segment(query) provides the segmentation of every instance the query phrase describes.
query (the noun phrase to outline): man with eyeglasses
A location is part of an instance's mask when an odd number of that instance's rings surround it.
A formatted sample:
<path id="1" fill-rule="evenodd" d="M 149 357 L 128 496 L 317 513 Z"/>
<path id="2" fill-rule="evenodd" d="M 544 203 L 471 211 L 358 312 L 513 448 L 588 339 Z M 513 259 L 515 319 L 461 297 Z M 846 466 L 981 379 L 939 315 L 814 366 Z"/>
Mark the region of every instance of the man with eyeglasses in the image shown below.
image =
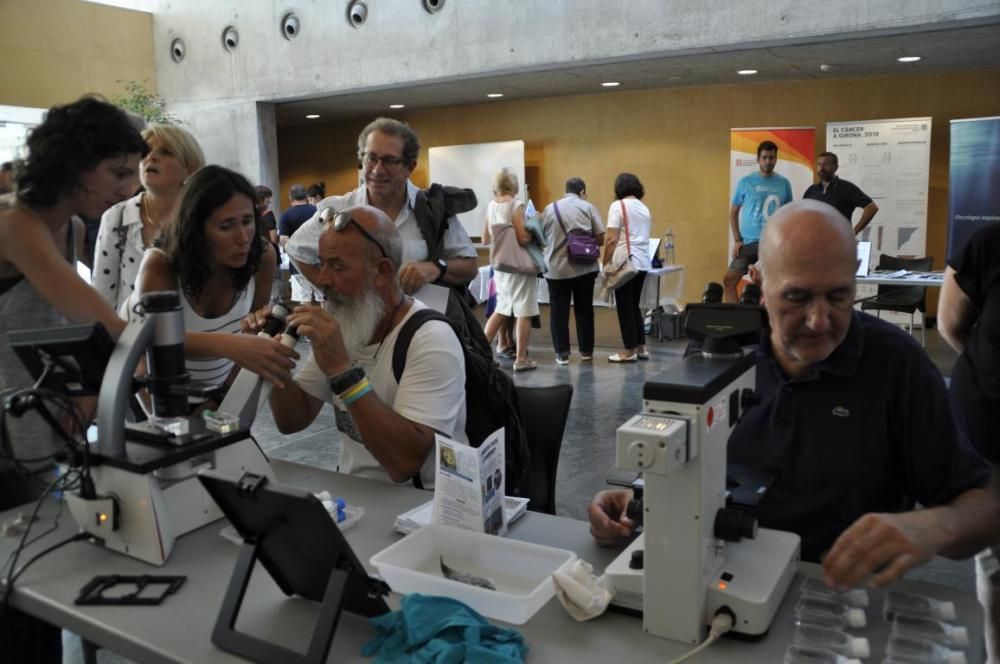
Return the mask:
<path id="1" fill-rule="evenodd" d="M 399 280 L 404 293 L 412 294 L 425 284 L 440 281 L 451 286 L 468 284 L 477 274 L 477 254 L 468 235 L 456 217 L 449 217 L 444 235 L 440 256 L 432 257 L 428 249 L 428 239 L 423 236 L 415 212 L 419 189 L 409 179 L 416 165 L 420 147 L 418 136 L 407 124 L 394 119 L 381 117 L 368 124 L 358 137 L 359 160 L 362 168 L 363 185 L 348 194 L 328 197 L 317 205 L 319 212 L 328 207 L 336 212 L 359 205 L 370 205 L 384 212 L 398 229 L 403 244 L 402 263 L 399 267 Z M 303 275 L 314 284 L 319 272 L 318 243 L 321 230 L 318 213 L 296 232 L 288 246 L 288 253 Z"/>
<path id="2" fill-rule="evenodd" d="M 466 410 L 464 353 L 457 337 L 445 321 L 429 321 L 416 330 L 409 347 L 405 369 L 397 382 L 392 369 L 393 349 L 403 322 L 426 305 L 402 292 L 399 276 L 404 244 L 397 228 L 385 213 L 369 205 L 347 209 L 323 222 L 318 245 L 319 266 L 313 278 L 327 299 L 323 305 L 298 306 L 287 321 L 310 340 L 312 353 L 294 378 L 271 392 L 270 403 L 276 425 L 283 434 L 299 432 L 313 422 L 325 402 L 333 405 L 342 442 L 339 471 L 394 482 L 414 482 L 417 486 L 434 487 L 434 437 L 435 431 L 467 444 L 465 429 Z M 254 328 L 263 324 L 267 309 L 254 313 Z"/>
<path id="3" fill-rule="evenodd" d="M 763 299 L 771 323 L 756 352 L 756 389 L 760 402 L 743 413 L 728 442 L 728 462 L 767 471 L 777 477 L 756 511 L 761 526 L 794 532 L 802 537 L 802 560 L 822 563 L 827 581 L 839 587 L 891 584 L 906 571 L 939 555 L 955 558 L 969 557 L 990 544 L 1000 520 L 1000 504 L 988 488 L 990 470 L 972 448 L 951 409 L 944 381 L 921 347 L 905 331 L 854 309 L 856 251 L 853 232 L 836 208 L 810 199 L 784 206 L 766 223 L 760 243 Z M 619 543 L 630 534 L 632 524 L 624 512 L 631 493 L 621 490 L 601 491 L 588 508 L 592 533 L 603 544 Z"/>

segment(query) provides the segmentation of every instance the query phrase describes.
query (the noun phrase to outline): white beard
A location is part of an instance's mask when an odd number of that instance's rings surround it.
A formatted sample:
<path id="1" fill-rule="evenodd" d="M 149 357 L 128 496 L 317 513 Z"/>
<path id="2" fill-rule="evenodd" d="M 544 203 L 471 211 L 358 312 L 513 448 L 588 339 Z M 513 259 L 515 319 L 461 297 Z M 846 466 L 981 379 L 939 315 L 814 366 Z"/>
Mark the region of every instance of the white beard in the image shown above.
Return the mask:
<path id="1" fill-rule="evenodd" d="M 336 318 L 339 324 L 346 351 L 353 358 L 359 357 L 363 349 L 368 346 L 377 327 L 385 314 L 385 303 L 373 287 L 367 285 L 360 294 L 352 298 L 346 297 L 327 291 L 323 308 Z"/>

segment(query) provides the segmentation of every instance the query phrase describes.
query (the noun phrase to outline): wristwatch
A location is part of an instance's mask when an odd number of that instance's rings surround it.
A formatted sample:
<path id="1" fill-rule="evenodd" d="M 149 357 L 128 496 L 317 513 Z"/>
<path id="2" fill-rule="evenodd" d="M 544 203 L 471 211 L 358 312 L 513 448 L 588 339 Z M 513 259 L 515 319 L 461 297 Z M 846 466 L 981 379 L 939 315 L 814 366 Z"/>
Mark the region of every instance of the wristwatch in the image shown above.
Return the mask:
<path id="1" fill-rule="evenodd" d="M 434 261 L 440 272 L 438 279 L 439 280 L 443 279 L 447 273 L 448 267 L 448 263 L 445 259 L 439 258 Z"/>
<path id="2" fill-rule="evenodd" d="M 328 383 L 331 390 L 334 394 L 338 396 L 360 382 L 366 375 L 363 367 L 354 366 L 341 373 L 328 377 Z"/>

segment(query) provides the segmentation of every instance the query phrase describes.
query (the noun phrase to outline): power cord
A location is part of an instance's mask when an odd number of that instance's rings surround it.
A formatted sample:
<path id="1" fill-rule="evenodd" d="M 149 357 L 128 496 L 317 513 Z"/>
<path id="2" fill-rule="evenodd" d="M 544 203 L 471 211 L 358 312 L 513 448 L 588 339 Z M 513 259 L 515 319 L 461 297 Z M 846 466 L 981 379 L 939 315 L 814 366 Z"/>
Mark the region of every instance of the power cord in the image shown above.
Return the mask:
<path id="1" fill-rule="evenodd" d="M 680 657 L 671 661 L 669 664 L 680 664 L 690 659 L 696 655 L 704 651 L 716 641 L 733 628 L 735 617 L 729 609 L 724 607 L 717 612 L 712 621 L 708 637 L 698 646 Z"/>

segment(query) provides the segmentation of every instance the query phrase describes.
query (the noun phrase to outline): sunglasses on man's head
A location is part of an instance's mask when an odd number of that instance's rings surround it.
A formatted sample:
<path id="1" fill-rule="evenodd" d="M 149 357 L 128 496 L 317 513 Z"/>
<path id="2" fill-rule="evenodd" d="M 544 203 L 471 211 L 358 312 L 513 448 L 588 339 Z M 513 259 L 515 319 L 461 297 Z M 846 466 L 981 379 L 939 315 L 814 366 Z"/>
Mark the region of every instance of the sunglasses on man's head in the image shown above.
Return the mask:
<path id="1" fill-rule="evenodd" d="M 331 208 L 324 208 L 321 212 L 320 216 L 322 223 L 328 223 L 332 220 L 334 230 L 339 231 L 350 225 L 354 226 L 366 239 L 378 247 L 383 257 L 388 259 L 389 258 L 383 245 L 358 222 L 349 215 L 344 213 L 335 213 Z"/>

